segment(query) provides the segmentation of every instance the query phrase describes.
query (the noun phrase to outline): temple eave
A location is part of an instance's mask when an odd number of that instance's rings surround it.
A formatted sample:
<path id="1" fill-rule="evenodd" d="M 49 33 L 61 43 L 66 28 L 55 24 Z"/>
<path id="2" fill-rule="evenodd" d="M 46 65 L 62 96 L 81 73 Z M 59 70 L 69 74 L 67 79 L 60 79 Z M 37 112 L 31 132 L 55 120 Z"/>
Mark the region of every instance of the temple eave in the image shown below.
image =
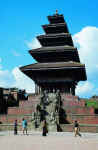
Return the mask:
<path id="1" fill-rule="evenodd" d="M 23 69 L 24 71 L 29 71 L 29 70 L 32 70 L 33 71 L 41 70 L 42 71 L 42 70 L 63 70 L 64 69 L 70 70 L 70 69 L 86 69 L 84 67 L 74 67 L 73 65 L 72 67 L 55 67 L 55 68 L 26 68 L 26 69 Z M 22 69 L 21 70 L 22 70 Z"/>
<path id="2" fill-rule="evenodd" d="M 36 51 L 47 51 L 45 52 L 50 51 L 56 50 L 57 52 L 57 50 L 64 51 L 62 50 L 71 51 L 77 50 L 77 48 L 72 46 L 67 45 L 65 46 L 55 46 L 47 47 L 49 46 L 45 47 L 42 47 L 34 49 L 29 50 L 29 53 L 33 53 L 34 51 L 38 52 Z"/>
<path id="3" fill-rule="evenodd" d="M 56 33 L 54 34 L 61 33 L 69 33 L 67 26 L 67 24 L 65 23 L 60 23 L 56 24 L 50 24 L 46 25 L 48 24 L 42 26 L 46 34 L 51 34 Z"/>
<path id="4" fill-rule="evenodd" d="M 66 74 L 70 76 L 72 76 L 73 73 L 75 75 L 73 75 L 75 79 L 76 80 L 85 81 L 87 79 L 85 69 L 85 65 L 81 65 L 83 66 L 72 66 L 68 67 L 70 66 L 62 67 L 58 66 L 60 67 L 47 67 L 49 68 L 45 67 L 43 69 L 43 66 L 41 66 L 37 68 L 30 67 L 26 66 L 28 67 L 24 66 L 26 67 L 21 67 L 20 70 L 28 76 L 33 79 L 34 78 L 37 76 L 39 76 L 40 79 L 40 76 L 44 76 L 45 79 L 46 77 L 46 73 L 48 78 L 47 77 L 47 81 L 49 79 L 51 79 L 51 74 L 56 77 L 57 75 L 59 78 L 63 78 L 65 76 L 66 78 Z M 63 73 L 60 73 L 61 72 Z"/>
<path id="5" fill-rule="evenodd" d="M 77 49 L 69 46 L 65 47 L 61 47 L 61 49 L 59 45 L 59 48 L 55 47 L 52 47 L 48 49 L 48 48 L 43 47 L 38 49 L 30 50 L 29 52 L 33 58 L 34 58 L 39 62 L 41 63 L 46 62 L 57 62 L 55 61 L 59 62 L 64 61 L 69 61 L 80 62 L 80 61 Z M 56 57 L 54 60 L 55 55 Z"/>
<path id="6" fill-rule="evenodd" d="M 51 34 L 47 34 L 43 35 L 45 34 L 37 36 L 38 39 L 43 38 L 49 38 L 62 37 L 71 37 L 71 34 L 69 33 L 56 33 L 58 34 L 53 34 L 49 35 Z"/>
<path id="7" fill-rule="evenodd" d="M 53 62 L 49 63 L 38 63 L 32 64 L 22 67 L 19 68 L 30 69 L 45 69 L 43 68 L 49 69 L 50 67 L 50 69 L 54 68 L 52 69 L 57 68 L 85 68 L 85 65 L 77 62 L 73 62 L 72 61 L 68 62 L 59 62 L 51 63 Z"/>
<path id="8" fill-rule="evenodd" d="M 41 26 L 45 28 L 50 27 L 54 27 L 61 26 L 59 27 L 64 26 L 66 26 L 67 25 L 64 21 L 64 23 L 52 24 L 46 24 Z"/>

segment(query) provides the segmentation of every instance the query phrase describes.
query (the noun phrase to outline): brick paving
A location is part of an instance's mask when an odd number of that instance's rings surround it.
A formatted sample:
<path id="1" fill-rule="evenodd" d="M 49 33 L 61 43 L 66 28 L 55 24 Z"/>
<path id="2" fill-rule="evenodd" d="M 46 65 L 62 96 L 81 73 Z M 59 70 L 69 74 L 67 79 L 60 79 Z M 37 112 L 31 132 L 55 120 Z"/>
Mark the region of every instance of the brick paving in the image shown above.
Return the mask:
<path id="1" fill-rule="evenodd" d="M 82 133 L 82 137 L 74 137 L 74 134 L 70 132 L 63 133 L 59 133 L 53 132 L 55 133 L 48 133 L 50 134 L 46 137 L 42 137 L 41 132 L 27 132 L 29 133 L 27 137 L 27 135 L 22 135 L 22 132 L 19 132 L 19 134 L 15 136 L 14 137 L 13 132 L 0 132 L 0 150 L 98 150 L 98 133 Z"/>

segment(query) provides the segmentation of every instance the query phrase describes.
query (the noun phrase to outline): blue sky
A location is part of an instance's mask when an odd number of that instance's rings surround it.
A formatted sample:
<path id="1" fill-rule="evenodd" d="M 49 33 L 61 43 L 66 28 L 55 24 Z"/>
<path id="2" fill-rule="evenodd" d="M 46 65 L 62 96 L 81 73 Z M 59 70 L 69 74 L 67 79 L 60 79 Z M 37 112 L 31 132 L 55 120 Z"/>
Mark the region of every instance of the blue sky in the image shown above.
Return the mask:
<path id="1" fill-rule="evenodd" d="M 34 61 L 30 55 L 28 54 L 28 50 L 35 47 L 39 46 L 39 43 L 36 42 L 35 37 L 40 34 L 43 34 L 43 29 L 42 31 L 41 25 L 49 23 L 46 16 L 54 14 L 57 8 L 60 14 L 63 14 L 68 25 L 69 30 L 72 35 L 74 42 L 75 46 L 77 46 L 79 51 L 80 57 L 81 62 L 86 64 L 86 67 L 88 79 L 86 82 L 80 82 L 80 83 L 76 90 L 77 95 L 84 97 L 89 97 L 95 94 L 98 95 L 98 63 L 97 59 L 98 55 L 98 15 L 97 11 L 98 7 L 98 1 L 86 0 L 78 1 L 80 0 L 71 0 L 67 1 L 63 0 L 48 0 L 50 1 L 42 0 L 37 1 L 30 0 L 26 1 L 20 0 L 15 1 L 9 0 L 2 0 L 0 4 L 0 87 L 11 87 L 15 86 L 21 88 L 26 88 L 28 92 L 34 91 L 34 83 L 29 79 L 22 74 L 18 69 L 19 66 L 21 66 L 33 63 Z"/>

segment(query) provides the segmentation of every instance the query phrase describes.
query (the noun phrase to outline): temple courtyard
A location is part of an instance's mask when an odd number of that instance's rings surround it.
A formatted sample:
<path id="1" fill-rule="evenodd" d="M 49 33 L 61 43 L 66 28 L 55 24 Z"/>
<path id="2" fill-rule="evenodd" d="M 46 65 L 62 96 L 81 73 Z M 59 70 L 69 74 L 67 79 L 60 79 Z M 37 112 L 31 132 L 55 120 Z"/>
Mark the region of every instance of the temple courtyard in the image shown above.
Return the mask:
<path id="1" fill-rule="evenodd" d="M 9 131 L 7 132 L 0 132 L 0 149 L 3 150 L 98 150 L 98 133 L 82 133 L 82 137 L 74 137 L 74 134 L 71 132 L 63 132 L 59 133 L 55 132 L 49 132 L 49 133 L 46 137 L 42 137 L 41 132 L 28 132 L 28 135 L 23 135 L 22 132 L 19 132 L 17 136 L 13 135 L 13 132 Z"/>

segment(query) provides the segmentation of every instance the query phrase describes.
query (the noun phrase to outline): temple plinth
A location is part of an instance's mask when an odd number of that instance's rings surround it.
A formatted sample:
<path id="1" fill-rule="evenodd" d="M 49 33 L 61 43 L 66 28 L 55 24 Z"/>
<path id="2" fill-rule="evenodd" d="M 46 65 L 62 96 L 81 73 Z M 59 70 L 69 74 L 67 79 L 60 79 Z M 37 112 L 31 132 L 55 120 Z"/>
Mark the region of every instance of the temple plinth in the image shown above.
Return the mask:
<path id="1" fill-rule="evenodd" d="M 37 61 L 37 63 L 28 65 L 26 66 L 20 67 L 20 70 L 29 77 L 35 82 L 35 93 L 40 93 L 43 91 L 47 90 L 48 92 L 52 92 L 53 90 L 57 91 L 58 90 L 62 93 L 69 93 L 73 95 L 75 95 L 75 88 L 79 81 L 83 81 L 87 80 L 86 72 L 85 69 L 85 65 L 80 63 L 80 61 L 77 49 L 78 48 L 74 47 L 74 46 L 71 34 L 70 34 L 66 23 L 64 19 L 64 16 L 57 13 L 52 16 L 48 16 L 48 19 L 50 24 L 47 24 L 42 26 L 44 31 L 45 31 L 45 35 L 43 35 L 37 36 L 37 38 L 40 43 L 42 47 L 40 48 L 29 50 L 29 52 L 33 58 Z"/>

